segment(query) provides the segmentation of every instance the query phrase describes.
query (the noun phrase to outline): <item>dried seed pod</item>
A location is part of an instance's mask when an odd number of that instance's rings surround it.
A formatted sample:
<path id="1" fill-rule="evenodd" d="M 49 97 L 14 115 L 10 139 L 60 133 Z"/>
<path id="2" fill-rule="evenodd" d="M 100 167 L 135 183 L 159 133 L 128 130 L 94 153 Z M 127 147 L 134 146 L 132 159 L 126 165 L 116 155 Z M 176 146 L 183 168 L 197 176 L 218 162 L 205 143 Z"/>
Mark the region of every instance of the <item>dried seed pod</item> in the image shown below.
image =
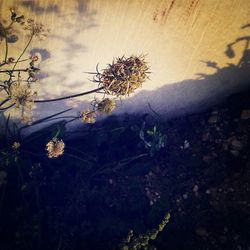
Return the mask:
<path id="1" fill-rule="evenodd" d="M 96 119 L 96 115 L 95 111 L 91 111 L 87 109 L 88 110 L 84 110 L 81 114 L 81 116 L 80 116 L 82 120 L 84 123 L 88 123 L 90 124 L 95 123 Z"/>
<path id="2" fill-rule="evenodd" d="M 149 68 L 145 60 L 145 56 L 141 55 L 142 56 L 132 56 L 128 58 L 124 57 L 118 58 L 111 64 L 109 64 L 107 68 L 103 70 L 103 73 L 97 72 L 96 77 L 101 85 L 104 89 L 105 93 L 117 96 L 126 96 L 134 92 L 137 88 L 141 87 L 143 82 L 148 78 L 148 73 Z"/>
<path id="3" fill-rule="evenodd" d="M 114 100 L 109 98 L 106 98 L 104 99 L 97 104 L 97 108 L 98 112 L 103 113 L 109 114 L 110 113 L 115 109 L 116 105 L 115 101 Z"/>

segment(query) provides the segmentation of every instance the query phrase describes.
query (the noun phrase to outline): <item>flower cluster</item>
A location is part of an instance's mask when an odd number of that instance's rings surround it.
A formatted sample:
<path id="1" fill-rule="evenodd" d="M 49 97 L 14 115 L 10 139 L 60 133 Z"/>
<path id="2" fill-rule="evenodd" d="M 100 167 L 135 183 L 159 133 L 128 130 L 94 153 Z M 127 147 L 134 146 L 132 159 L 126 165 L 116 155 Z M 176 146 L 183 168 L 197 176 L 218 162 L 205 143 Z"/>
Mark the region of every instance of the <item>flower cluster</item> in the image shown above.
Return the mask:
<path id="1" fill-rule="evenodd" d="M 116 102 L 112 99 L 108 98 L 106 98 L 104 99 L 98 103 L 97 104 L 97 111 L 101 113 L 109 114 L 114 110 L 116 106 Z"/>
<path id="2" fill-rule="evenodd" d="M 24 26 L 24 30 L 26 30 L 30 31 L 31 35 L 33 36 L 33 35 L 37 37 L 39 40 L 43 40 L 48 36 L 49 30 L 50 29 L 45 29 L 43 24 L 37 23 L 32 19 L 28 19 L 25 24 Z"/>
<path id="3" fill-rule="evenodd" d="M 87 109 L 83 111 L 80 116 L 82 120 L 84 123 L 88 123 L 90 124 L 95 123 L 96 119 L 96 113 L 95 111 L 91 111 L 88 109 Z"/>
<path id="4" fill-rule="evenodd" d="M 48 157 L 51 158 L 56 158 L 63 154 L 64 152 L 65 145 L 63 141 L 58 139 L 59 138 L 54 138 L 48 142 L 46 146 L 47 154 Z"/>
<path id="5" fill-rule="evenodd" d="M 31 123 L 33 105 L 34 103 L 34 97 L 36 97 L 37 93 L 31 89 L 31 86 L 27 84 L 21 84 L 21 79 L 19 75 L 18 81 L 11 84 L 9 91 L 10 93 L 10 97 L 13 104 L 15 104 L 15 108 L 21 110 L 21 119 L 23 123 Z"/>

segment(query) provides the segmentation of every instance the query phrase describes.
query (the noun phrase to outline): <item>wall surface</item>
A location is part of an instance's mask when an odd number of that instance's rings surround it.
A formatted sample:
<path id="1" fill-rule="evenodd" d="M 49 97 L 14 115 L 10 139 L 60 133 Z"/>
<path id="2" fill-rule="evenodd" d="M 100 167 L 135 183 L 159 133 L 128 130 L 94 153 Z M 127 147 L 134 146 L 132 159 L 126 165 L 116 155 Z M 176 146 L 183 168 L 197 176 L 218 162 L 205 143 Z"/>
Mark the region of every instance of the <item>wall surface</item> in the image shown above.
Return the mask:
<path id="1" fill-rule="evenodd" d="M 42 57 L 38 97 L 48 99 L 81 92 L 97 87 L 87 79 L 91 77 L 83 71 L 95 71 L 96 64 L 99 63 L 99 68 L 103 68 L 116 57 L 124 55 L 129 56 L 133 54 L 146 54 L 152 73 L 150 79 L 144 84 L 142 89 L 124 100 L 115 113 L 149 112 L 148 102 L 155 111 L 164 116 L 193 112 L 197 109 L 211 104 L 221 98 L 234 92 L 246 86 L 250 75 L 249 65 L 250 55 L 249 47 L 250 35 L 250 0 L 90 0 L 0 0 L 0 20 L 8 19 L 10 6 L 28 18 L 32 18 L 50 28 L 50 34 L 46 40 L 33 42 L 27 54 L 38 52 Z M 93 99 L 93 95 L 49 104 L 38 104 L 34 112 L 34 120 L 70 107 L 74 107 L 73 114 L 89 105 L 89 101 Z M 19 41 L 10 45 L 10 54 L 17 58 L 28 39 L 20 33 Z M 4 53 L 4 43 L 0 44 L 1 61 Z M 14 116 L 16 111 L 11 111 Z"/>

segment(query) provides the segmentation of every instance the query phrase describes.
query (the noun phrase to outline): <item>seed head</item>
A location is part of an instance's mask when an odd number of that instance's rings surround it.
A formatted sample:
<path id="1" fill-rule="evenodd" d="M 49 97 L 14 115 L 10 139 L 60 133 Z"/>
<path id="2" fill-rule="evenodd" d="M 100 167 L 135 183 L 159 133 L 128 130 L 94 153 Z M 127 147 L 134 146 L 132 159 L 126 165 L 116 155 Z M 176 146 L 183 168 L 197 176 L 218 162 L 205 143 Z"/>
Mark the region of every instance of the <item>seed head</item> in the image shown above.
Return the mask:
<path id="1" fill-rule="evenodd" d="M 100 102 L 97 104 L 97 109 L 100 113 L 104 113 L 108 114 L 112 112 L 115 109 L 116 105 L 115 101 L 112 99 L 106 98 L 104 99 Z"/>
<path id="2" fill-rule="evenodd" d="M 54 138 L 48 142 L 46 146 L 47 154 L 48 157 L 51 158 L 56 158 L 63 154 L 64 152 L 65 145 L 63 141 L 64 140 L 60 140 L 56 138 Z"/>
<path id="3" fill-rule="evenodd" d="M 96 119 L 96 115 L 95 111 L 91 111 L 87 109 L 88 110 L 84 110 L 81 114 L 81 116 L 80 116 L 82 120 L 84 123 L 88 123 L 90 124 L 95 123 Z"/>
<path id="4" fill-rule="evenodd" d="M 109 66 L 101 73 L 97 72 L 96 77 L 106 93 L 117 96 L 127 96 L 132 93 L 138 88 L 142 86 L 142 84 L 148 77 L 148 73 L 149 68 L 145 60 L 145 56 L 141 55 L 142 56 L 132 56 L 128 58 L 124 57 L 124 56 L 113 61 L 113 63 L 108 65 Z"/>

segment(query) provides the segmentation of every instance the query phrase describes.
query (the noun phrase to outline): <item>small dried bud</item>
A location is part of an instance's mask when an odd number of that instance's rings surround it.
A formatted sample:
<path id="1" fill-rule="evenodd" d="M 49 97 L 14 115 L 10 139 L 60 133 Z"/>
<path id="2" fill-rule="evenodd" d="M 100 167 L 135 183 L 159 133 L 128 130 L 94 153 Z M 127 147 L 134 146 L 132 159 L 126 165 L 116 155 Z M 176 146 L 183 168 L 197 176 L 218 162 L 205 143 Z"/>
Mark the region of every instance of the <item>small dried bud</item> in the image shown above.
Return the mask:
<path id="1" fill-rule="evenodd" d="M 116 105 L 115 101 L 111 99 L 107 98 L 104 99 L 100 102 L 97 104 L 97 109 L 100 113 L 104 113 L 108 114 L 112 112 L 115 109 Z"/>
<path id="2" fill-rule="evenodd" d="M 7 63 L 13 63 L 15 61 L 14 57 L 10 57 L 7 59 Z"/>
<path id="3" fill-rule="evenodd" d="M 89 124 L 95 123 L 96 119 L 96 115 L 95 111 L 84 110 L 81 115 L 81 118 L 84 123 L 91 123 Z"/>
<path id="4" fill-rule="evenodd" d="M 13 151 L 17 153 L 19 151 L 21 144 L 18 142 L 14 142 L 12 145 L 12 147 Z"/>

